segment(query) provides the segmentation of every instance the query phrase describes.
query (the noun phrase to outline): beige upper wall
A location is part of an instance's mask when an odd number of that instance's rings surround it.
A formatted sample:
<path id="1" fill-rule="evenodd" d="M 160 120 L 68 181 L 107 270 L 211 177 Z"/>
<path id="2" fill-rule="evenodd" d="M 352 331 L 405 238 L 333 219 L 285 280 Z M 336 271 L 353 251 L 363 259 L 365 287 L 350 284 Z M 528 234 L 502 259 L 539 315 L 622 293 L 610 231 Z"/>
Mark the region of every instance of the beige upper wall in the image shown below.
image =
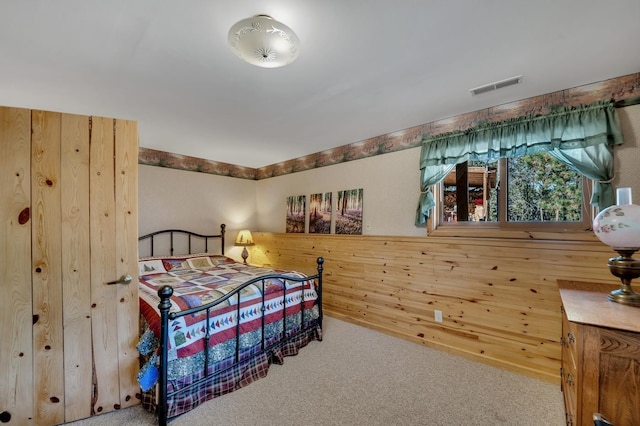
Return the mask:
<path id="1" fill-rule="evenodd" d="M 413 225 L 419 192 L 419 163 L 420 147 L 407 150 L 263 180 L 257 181 L 257 214 L 259 230 L 267 232 L 285 232 L 286 197 L 293 195 L 307 195 L 307 201 L 311 193 L 333 191 L 335 200 L 335 191 L 347 189 L 364 188 L 363 235 L 423 236 L 426 231 Z M 618 110 L 623 131 L 624 144 L 616 149 L 614 187 L 632 187 L 635 203 L 640 203 L 640 168 L 636 167 L 640 160 L 640 152 L 638 140 L 640 136 L 640 104 Z"/>
<path id="2" fill-rule="evenodd" d="M 419 192 L 420 172 L 418 167 L 420 147 L 302 172 L 256 181 L 258 230 L 266 232 L 285 232 L 286 197 L 294 195 L 307 195 L 307 204 L 311 193 L 332 192 L 334 216 L 337 200 L 336 191 L 363 188 L 363 235 L 388 235 L 421 236 L 426 232 L 424 228 L 418 228 L 413 225 Z"/>
<path id="3" fill-rule="evenodd" d="M 637 166 L 640 162 L 640 105 L 634 105 L 629 107 L 618 109 L 619 113 L 624 140 L 624 144 L 616 148 L 614 165 L 615 169 L 615 177 L 613 183 L 614 187 L 631 187 L 634 195 L 634 204 L 640 204 L 640 167 Z"/>
<path id="4" fill-rule="evenodd" d="M 335 204 L 336 191 L 359 188 L 364 189 L 363 235 L 425 236 L 425 229 L 413 226 L 419 190 L 419 176 L 418 163 L 420 148 L 414 148 L 387 154 L 258 181 L 234 178 L 148 166 L 140 166 L 140 232 L 145 233 L 168 227 L 183 227 L 201 232 L 215 231 L 221 222 L 227 223 L 229 240 L 233 239 L 238 229 L 245 228 L 267 232 L 285 232 L 286 197 L 294 195 L 307 195 L 320 192 L 333 192 Z M 632 187 L 635 204 L 640 204 L 640 149 L 640 104 L 619 109 L 625 144 L 616 149 L 614 187 Z M 227 244 L 228 252 L 232 257 L 239 256 L 240 250 L 234 246 Z"/>
<path id="5" fill-rule="evenodd" d="M 182 229 L 205 234 L 214 234 L 219 232 L 221 223 L 225 223 L 227 226 L 225 254 L 241 260 L 240 255 L 242 248 L 232 246 L 238 229 L 256 229 L 256 190 L 255 181 L 159 167 L 139 165 L 139 231 L 141 235 L 167 228 Z M 147 256 L 141 247 L 140 256 Z"/>

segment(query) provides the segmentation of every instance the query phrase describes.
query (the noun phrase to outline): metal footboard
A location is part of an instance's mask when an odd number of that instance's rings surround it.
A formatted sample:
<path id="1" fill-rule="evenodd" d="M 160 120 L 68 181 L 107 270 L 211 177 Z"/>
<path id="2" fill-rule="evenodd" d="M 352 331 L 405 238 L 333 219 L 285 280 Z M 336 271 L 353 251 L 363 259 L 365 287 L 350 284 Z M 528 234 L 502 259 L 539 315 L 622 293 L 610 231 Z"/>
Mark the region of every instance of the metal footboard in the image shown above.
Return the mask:
<path id="1" fill-rule="evenodd" d="M 160 339 L 158 394 L 157 417 L 160 426 L 166 425 L 168 418 L 168 399 L 179 392 L 185 392 L 219 376 L 245 360 L 240 358 L 241 345 L 240 332 L 240 323 L 242 299 L 241 294 L 242 290 L 248 286 L 254 284 L 262 287 L 261 341 L 260 351 L 256 354 L 268 353 L 277 347 L 286 344 L 289 340 L 308 332 L 315 327 L 322 327 L 322 280 L 324 259 L 320 256 L 317 260 L 317 273 L 311 276 L 301 277 L 294 277 L 284 274 L 272 274 L 256 277 L 239 286 L 223 297 L 211 303 L 179 312 L 170 312 L 171 306 L 170 298 L 174 290 L 169 286 L 163 286 L 157 292 L 161 300 L 158 306 L 161 318 Z M 206 330 L 204 338 L 204 369 L 201 379 L 181 389 L 168 393 L 168 358 L 169 322 L 181 317 L 203 312 L 206 316 Z M 223 370 L 209 372 L 210 331 L 212 311 L 218 306 L 228 301 L 231 302 L 235 297 L 236 303 L 236 314 L 238 319 L 235 326 L 235 349 L 234 362 Z M 300 304 L 300 321 L 294 335 L 289 335 L 286 312 L 288 307 L 286 303 L 287 293 L 286 281 L 300 283 L 309 281 L 315 284 L 317 296 L 315 305 L 318 309 L 318 319 L 305 327 L 305 298 L 303 289 Z M 265 286 L 268 279 L 278 279 L 284 282 L 282 317 L 282 334 L 271 342 L 267 342 L 266 337 L 265 305 L 266 301 Z"/>

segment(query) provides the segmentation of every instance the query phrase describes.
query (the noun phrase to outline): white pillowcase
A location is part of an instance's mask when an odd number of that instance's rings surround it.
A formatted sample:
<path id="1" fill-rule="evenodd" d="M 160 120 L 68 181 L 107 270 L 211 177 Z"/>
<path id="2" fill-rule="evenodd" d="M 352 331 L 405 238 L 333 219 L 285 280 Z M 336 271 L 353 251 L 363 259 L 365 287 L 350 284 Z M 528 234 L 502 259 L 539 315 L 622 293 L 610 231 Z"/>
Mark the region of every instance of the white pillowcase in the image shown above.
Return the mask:
<path id="1" fill-rule="evenodd" d="M 154 274 L 161 273 L 165 273 L 167 272 L 161 259 L 153 260 L 140 261 L 138 262 L 139 270 L 139 276 Z"/>

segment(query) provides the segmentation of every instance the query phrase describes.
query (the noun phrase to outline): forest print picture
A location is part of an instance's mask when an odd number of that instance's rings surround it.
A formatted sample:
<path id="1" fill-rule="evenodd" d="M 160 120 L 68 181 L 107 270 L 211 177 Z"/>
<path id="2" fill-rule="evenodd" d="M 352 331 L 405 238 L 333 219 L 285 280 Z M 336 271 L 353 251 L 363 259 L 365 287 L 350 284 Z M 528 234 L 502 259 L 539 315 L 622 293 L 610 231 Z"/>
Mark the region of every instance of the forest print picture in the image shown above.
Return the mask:
<path id="1" fill-rule="evenodd" d="M 337 195 L 335 234 L 341 234 L 362 235 L 362 230 L 363 195 L 363 188 L 349 190 L 339 191 Z"/>
<path id="2" fill-rule="evenodd" d="M 286 233 L 305 233 L 305 219 L 306 197 L 305 195 L 300 195 L 298 196 L 291 196 L 287 197 L 286 224 Z"/>
<path id="3" fill-rule="evenodd" d="M 309 219 L 309 233 L 330 234 L 331 230 L 332 197 L 332 192 L 328 192 L 324 193 L 310 194 Z"/>

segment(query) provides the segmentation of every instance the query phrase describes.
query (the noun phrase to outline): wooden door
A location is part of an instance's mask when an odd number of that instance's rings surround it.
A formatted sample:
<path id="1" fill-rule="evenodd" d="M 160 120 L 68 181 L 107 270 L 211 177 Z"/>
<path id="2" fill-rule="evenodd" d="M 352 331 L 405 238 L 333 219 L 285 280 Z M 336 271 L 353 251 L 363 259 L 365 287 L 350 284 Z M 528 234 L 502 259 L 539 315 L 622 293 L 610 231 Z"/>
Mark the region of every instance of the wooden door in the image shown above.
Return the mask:
<path id="1" fill-rule="evenodd" d="M 31 155 L 30 139 L 31 127 L 31 113 L 29 109 L 0 108 L 0 324 L 0 422 L 21 425 L 31 423 L 33 416 L 33 347 L 32 314 L 31 257 L 31 223 L 30 219 L 31 195 L 31 173 L 30 169 Z"/>
<path id="2" fill-rule="evenodd" d="M 136 404 L 137 341 L 138 331 L 137 268 L 137 124 L 129 121 L 0 107 L 0 178 L 8 185 L 0 185 L 0 295 L 0 342 L 0 423 L 46 425 L 72 421 Z M 107 285 L 126 274 L 133 276 L 131 285 Z"/>
<path id="3" fill-rule="evenodd" d="M 92 375 L 92 366 L 91 357 L 87 356 L 87 343 L 92 340 L 91 294 L 89 287 L 91 268 L 86 266 L 90 264 L 89 214 L 90 210 L 89 165 L 90 117 L 66 114 L 61 116 L 61 186 L 66 189 L 62 192 L 61 210 L 62 224 L 62 270 L 63 292 L 65 296 L 63 317 L 65 346 L 64 351 L 64 376 L 65 384 L 64 415 L 66 420 L 85 418 L 91 415 L 91 403 L 92 387 L 88 380 Z"/>
<path id="4" fill-rule="evenodd" d="M 35 406 L 34 411 L 34 423 L 46 425 L 59 423 L 64 420 L 64 370 L 63 366 L 64 346 L 62 313 L 64 309 L 64 295 L 62 289 L 61 257 L 62 253 L 61 210 L 60 152 L 61 114 L 57 113 L 33 110 L 31 128 L 31 223 L 32 229 L 31 252 L 31 270 L 33 326 L 33 365 L 34 371 L 33 394 Z"/>
<path id="5" fill-rule="evenodd" d="M 135 396 L 138 389 L 136 378 L 138 363 L 136 346 L 139 330 L 138 321 L 137 273 L 137 126 L 134 122 L 94 117 L 92 121 L 90 164 L 90 221 L 92 333 L 94 353 L 92 415 L 110 411 L 139 403 Z M 129 275 L 134 279 L 131 285 L 118 284 L 108 285 L 104 283 L 117 280 L 124 275 Z"/>

